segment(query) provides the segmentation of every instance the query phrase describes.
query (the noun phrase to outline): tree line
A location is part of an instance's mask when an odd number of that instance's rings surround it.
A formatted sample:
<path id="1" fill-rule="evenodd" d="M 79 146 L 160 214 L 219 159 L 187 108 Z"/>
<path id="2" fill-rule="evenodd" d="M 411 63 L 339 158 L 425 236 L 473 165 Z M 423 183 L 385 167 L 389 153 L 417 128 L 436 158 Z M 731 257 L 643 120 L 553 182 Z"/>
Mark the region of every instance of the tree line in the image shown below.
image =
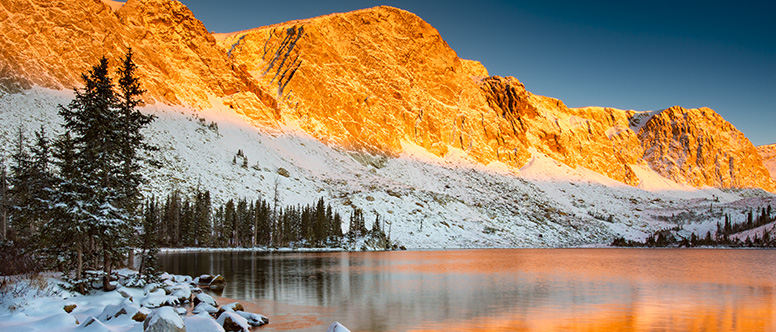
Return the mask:
<path id="1" fill-rule="evenodd" d="M 739 223 L 732 223 L 729 214 L 725 214 L 723 223 L 718 221 L 715 232 L 707 231 L 705 235 L 692 232 L 689 237 L 682 237 L 675 233 L 682 229 L 678 227 L 665 230 L 659 230 L 648 236 L 643 242 L 627 240 L 622 237 L 615 238 L 611 244 L 612 246 L 627 247 L 687 247 L 710 246 L 747 247 L 767 247 L 772 248 L 776 247 L 776 237 L 771 234 L 775 229 L 764 227 L 762 232 L 756 232 L 750 238 L 749 234 L 743 241 L 738 237 L 731 237 L 731 235 L 750 230 L 766 225 L 776 220 L 776 216 L 772 216 L 772 206 L 748 210 L 746 221 Z M 755 214 L 759 209 L 759 214 Z"/>
<path id="2" fill-rule="evenodd" d="M 270 202 L 261 197 L 251 200 L 243 198 L 229 200 L 219 206 L 213 206 L 210 192 L 197 189 L 187 195 L 175 190 L 162 199 L 152 197 L 144 203 L 144 211 L 143 234 L 153 234 L 153 240 L 157 245 L 165 247 L 334 247 L 343 245 L 343 217 L 321 198 L 306 205 L 282 206 L 277 202 Z M 363 213 L 359 210 L 353 210 L 350 231 L 355 232 L 364 227 L 356 221 Z M 364 230 L 359 236 L 367 234 Z"/>

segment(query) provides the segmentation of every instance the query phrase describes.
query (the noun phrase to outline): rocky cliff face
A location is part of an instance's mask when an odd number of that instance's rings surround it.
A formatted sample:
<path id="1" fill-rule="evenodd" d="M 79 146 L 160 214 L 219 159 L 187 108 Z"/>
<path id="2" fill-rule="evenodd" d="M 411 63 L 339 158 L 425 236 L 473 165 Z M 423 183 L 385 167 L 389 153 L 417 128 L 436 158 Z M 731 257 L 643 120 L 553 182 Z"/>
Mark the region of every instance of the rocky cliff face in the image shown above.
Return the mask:
<path id="1" fill-rule="evenodd" d="M 754 186 L 774 191 L 773 184 L 760 156 L 750 141 L 739 131 L 715 112 L 709 108 L 689 109 L 675 106 L 658 113 L 649 120 L 638 133 L 645 153 L 644 158 L 651 167 L 666 177 L 688 183 L 695 186 L 707 186 L 733 188 Z"/>
<path id="2" fill-rule="evenodd" d="M 104 54 L 110 59 L 119 59 L 130 45 L 134 48 L 147 101 L 189 105 L 200 110 L 218 101 L 253 119 L 258 126 L 275 126 L 279 122 L 297 125 L 320 140 L 349 148 L 394 155 L 401 152 L 405 143 L 414 143 L 439 156 L 458 148 L 479 163 L 501 162 L 514 167 L 523 167 L 536 151 L 573 167 L 584 167 L 631 185 L 640 183 L 631 166 L 647 165 L 667 178 L 697 186 L 775 188 L 752 144 L 735 128 L 710 109 L 687 110 L 677 106 L 660 112 L 639 112 L 597 107 L 567 108 L 560 100 L 531 94 L 516 78 L 491 76 L 479 62 L 460 59 L 433 27 L 412 13 L 387 6 L 272 25 L 236 33 L 211 35 L 184 5 L 170 0 L 131 0 L 121 7 L 94 0 L 5 0 L 0 3 L 0 85 L 9 92 L 35 85 L 54 88 L 72 88 L 79 85 L 79 75 Z"/>
<path id="3" fill-rule="evenodd" d="M 776 180 L 776 144 L 769 144 L 771 145 L 758 146 L 757 150 L 759 154 L 763 160 L 764 165 L 769 172 L 772 179 Z"/>
<path id="4" fill-rule="evenodd" d="M 281 104 L 286 119 L 297 121 L 306 130 L 319 138 L 347 146 L 392 154 L 401 151 L 401 141 L 413 142 L 438 155 L 443 155 L 452 147 L 463 149 L 479 160 L 486 162 L 493 160 L 496 148 L 482 132 L 482 126 L 499 121 L 492 113 L 472 76 L 487 74 L 483 67 L 474 62 L 461 60 L 433 27 L 412 13 L 389 7 L 378 7 L 370 9 L 286 23 L 219 37 L 222 48 L 229 50 L 230 57 L 245 68 L 269 91 L 275 95 Z"/>
<path id="5" fill-rule="evenodd" d="M 122 57 L 129 46 L 133 48 L 144 88 L 148 90 L 146 101 L 189 105 L 195 108 L 211 107 L 209 96 L 226 98 L 243 112 L 265 124 L 271 124 L 277 116 L 273 99 L 264 95 L 263 90 L 257 88 L 248 75 L 236 68 L 229 60 L 225 52 L 217 46 L 214 38 L 184 5 L 176 1 L 158 0 L 130 0 L 115 12 L 108 4 L 95 0 L 8 0 L 0 2 L 0 74 L 5 90 L 12 91 L 35 85 L 59 89 L 70 89 L 81 85 L 80 75 L 104 55 L 113 62 Z"/>

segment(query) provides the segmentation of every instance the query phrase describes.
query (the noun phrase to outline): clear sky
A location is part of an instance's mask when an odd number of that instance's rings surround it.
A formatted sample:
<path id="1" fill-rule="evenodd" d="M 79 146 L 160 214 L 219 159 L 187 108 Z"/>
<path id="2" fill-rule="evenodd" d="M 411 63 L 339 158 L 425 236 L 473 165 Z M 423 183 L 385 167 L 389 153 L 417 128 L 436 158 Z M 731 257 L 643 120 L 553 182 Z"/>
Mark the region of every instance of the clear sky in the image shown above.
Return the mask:
<path id="1" fill-rule="evenodd" d="M 776 1 L 638 1 L 598 2 L 551 0 L 539 1 L 481 1 L 363 0 L 322 1 L 318 0 L 249 1 L 241 0 L 182 0 L 212 32 L 229 32 L 298 19 L 382 5 L 389 5 L 413 12 L 434 26 L 460 57 L 481 61 L 492 75 L 515 76 L 533 93 L 562 99 L 569 107 L 606 106 L 624 109 L 653 110 L 679 105 L 690 108 L 705 106 L 714 109 L 744 133 L 756 145 L 776 143 Z"/>

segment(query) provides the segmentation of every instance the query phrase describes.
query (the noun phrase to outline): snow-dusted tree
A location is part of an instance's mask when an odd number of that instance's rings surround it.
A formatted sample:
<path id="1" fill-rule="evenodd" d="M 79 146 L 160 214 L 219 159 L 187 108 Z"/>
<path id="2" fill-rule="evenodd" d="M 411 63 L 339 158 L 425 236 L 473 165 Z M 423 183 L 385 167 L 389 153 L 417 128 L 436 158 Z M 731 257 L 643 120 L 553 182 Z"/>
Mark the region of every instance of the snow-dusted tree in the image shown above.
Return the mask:
<path id="1" fill-rule="evenodd" d="M 143 137 L 140 132 L 153 118 L 142 115 L 136 108 L 141 102 L 140 97 L 142 92 L 135 76 L 131 52 L 128 52 L 119 71 L 119 85 L 117 93 L 108 72 L 108 61 L 104 57 L 90 70 L 81 76 L 85 85 L 82 90 L 75 89 L 75 97 L 67 107 L 61 106 L 59 112 L 64 120 L 63 128 L 71 135 L 75 157 L 74 167 L 80 172 L 78 188 L 81 207 L 78 211 L 82 216 L 89 233 L 94 235 L 98 243 L 104 271 L 103 288 L 107 290 L 111 289 L 109 278 L 114 261 L 122 259 L 134 239 L 133 235 L 139 220 L 137 205 L 139 193 L 137 188 L 142 181 L 138 165 L 137 150 L 144 146 Z"/>
<path id="2" fill-rule="evenodd" d="M 146 204 L 144 214 L 141 237 L 141 261 L 139 270 L 141 278 L 145 278 L 146 282 L 155 282 L 159 274 L 158 257 L 158 241 L 157 237 L 160 218 L 159 204 L 153 196 Z"/>
<path id="3" fill-rule="evenodd" d="M 112 260 L 117 257 L 130 237 L 128 233 L 131 227 L 126 220 L 126 211 L 121 208 L 117 191 L 116 178 L 118 171 L 117 145 L 114 121 L 118 117 L 114 106 L 117 104 L 112 81 L 108 74 L 108 60 L 103 57 L 98 64 L 81 76 L 86 86 L 81 90 L 75 90 L 75 98 L 67 107 L 61 106 L 59 112 L 64 120 L 63 128 L 72 136 L 75 157 L 75 166 L 80 174 L 77 187 L 81 198 L 78 219 L 83 219 L 88 232 L 95 235 L 103 257 L 103 269 L 107 275 L 104 284 L 106 290 L 110 288 L 107 276 L 111 271 Z"/>
<path id="4" fill-rule="evenodd" d="M 43 126 L 41 126 L 35 133 L 35 143 L 30 147 L 31 153 L 31 196 L 33 200 L 31 213 L 34 215 L 33 231 L 36 231 L 38 227 L 50 219 L 52 210 L 50 198 L 54 190 L 54 176 L 52 172 L 51 161 L 52 155 L 50 143 Z"/>
<path id="5" fill-rule="evenodd" d="M 212 242 L 211 236 L 212 222 L 211 224 L 212 206 L 211 199 L 209 191 L 200 191 L 198 188 L 194 208 L 194 218 L 195 246 L 205 246 Z"/>
<path id="6" fill-rule="evenodd" d="M 0 158 L 0 241 L 3 241 L 7 239 L 8 215 L 9 204 L 8 197 L 9 190 L 8 185 L 8 176 L 6 167 L 5 162 L 5 157 Z"/>
<path id="7" fill-rule="evenodd" d="M 121 205 L 134 216 L 140 215 L 136 211 L 141 198 L 139 189 L 143 181 L 140 163 L 142 159 L 138 153 L 142 150 L 156 150 L 156 147 L 150 145 L 145 142 L 142 130 L 154 120 L 155 116 L 142 113 L 137 109 L 142 103 L 141 95 L 146 91 L 141 88 L 139 79 L 136 75 L 136 66 L 132 59 L 133 55 L 131 48 L 127 52 L 118 70 L 117 99 L 116 107 L 118 116 L 115 122 L 117 136 L 119 172 L 117 176 L 118 187 L 121 198 Z"/>
<path id="8" fill-rule="evenodd" d="M 11 233 L 9 239 L 19 242 L 27 242 L 32 236 L 34 227 L 33 216 L 31 213 L 33 203 L 32 192 L 32 158 L 29 153 L 23 127 L 19 126 L 17 130 L 16 140 L 12 157 L 12 162 L 10 166 L 9 191 L 9 199 L 10 207 L 9 220 Z"/>
<path id="9" fill-rule="evenodd" d="M 80 282 L 82 278 L 86 259 L 94 255 L 92 248 L 88 245 L 94 233 L 91 227 L 92 221 L 90 214 L 84 208 L 84 193 L 88 192 L 88 188 L 83 188 L 84 184 L 79 170 L 76 163 L 76 152 L 73 140 L 67 132 L 54 141 L 52 154 L 54 158 L 54 163 L 59 171 L 54 179 L 56 189 L 50 197 L 52 210 L 51 218 L 40 229 L 39 244 L 43 251 L 61 263 L 60 267 L 74 272 L 73 279 L 76 289 L 84 294 L 86 290 L 85 284 Z"/>

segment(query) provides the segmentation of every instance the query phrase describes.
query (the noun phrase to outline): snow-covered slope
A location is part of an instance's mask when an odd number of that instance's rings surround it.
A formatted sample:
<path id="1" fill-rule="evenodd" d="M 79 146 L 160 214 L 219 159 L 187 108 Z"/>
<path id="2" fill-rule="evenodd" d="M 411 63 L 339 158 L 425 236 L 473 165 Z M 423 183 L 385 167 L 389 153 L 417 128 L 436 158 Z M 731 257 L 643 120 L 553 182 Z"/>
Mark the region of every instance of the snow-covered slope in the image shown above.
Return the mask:
<path id="1" fill-rule="evenodd" d="M 226 107 L 195 112 L 185 108 L 156 104 L 144 108 L 158 117 L 146 131 L 147 139 L 161 149 L 153 155 L 163 166 L 144 170 L 150 183 L 142 190 L 146 194 L 164 195 L 174 189 L 188 190 L 196 187 L 211 191 L 218 203 L 232 197 L 273 197 L 276 182 L 282 204 L 309 203 L 320 197 L 332 203 L 334 208 L 347 216 L 355 207 L 365 210 L 368 226 L 378 213 L 388 224 L 391 238 L 410 248 L 566 246 L 609 243 L 614 237 L 623 236 L 630 239 L 643 239 L 647 233 L 679 225 L 697 232 L 720 220 L 716 207 L 736 210 L 759 206 L 772 195 L 761 190 L 724 191 L 716 188 L 697 189 L 675 183 L 662 177 L 645 165 L 632 165 L 641 181 L 638 187 L 632 187 L 581 167 L 575 169 L 533 150 L 530 162 L 519 170 L 498 162 L 487 165 L 478 164 L 460 150 L 452 149 L 443 157 L 438 157 L 411 143 L 403 142 L 403 154 L 394 158 L 348 151 L 321 143 L 296 127 L 288 126 L 276 130 L 258 129 L 245 117 Z M 17 126 L 23 126 L 29 135 L 42 123 L 50 133 L 60 131 L 56 105 L 69 103 L 72 93 L 36 88 L 20 93 L 0 96 L 1 152 L 8 157 Z M 241 149 L 248 160 L 246 168 L 236 153 Z"/>

